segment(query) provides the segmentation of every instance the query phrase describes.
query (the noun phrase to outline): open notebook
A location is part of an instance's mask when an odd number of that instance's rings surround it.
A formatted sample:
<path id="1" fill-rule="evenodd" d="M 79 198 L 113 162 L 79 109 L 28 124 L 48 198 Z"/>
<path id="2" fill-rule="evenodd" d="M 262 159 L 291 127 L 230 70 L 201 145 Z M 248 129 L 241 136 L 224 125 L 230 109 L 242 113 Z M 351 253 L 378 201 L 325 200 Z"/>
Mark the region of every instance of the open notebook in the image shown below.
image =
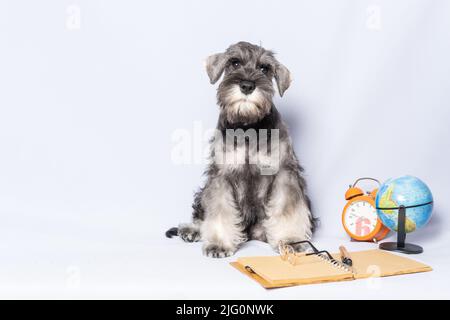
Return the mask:
<path id="1" fill-rule="evenodd" d="M 286 261 L 282 260 L 280 256 L 241 257 L 230 264 L 236 268 L 261 284 L 264 288 L 272 288 L 306 284 L 352 280 L 377 276 L 389 276 L 421 272 L 431 271 L 432 268 L 420 262 L 385 251 L 376 249 L 351 253 L 354 268 L 353 272 L 341 269 L 325 261 L 314 255 L 301 257 L 300 263 L 295 266 Z M 339 258 L 340 254 L 332 254 L 333 257 Z"/>

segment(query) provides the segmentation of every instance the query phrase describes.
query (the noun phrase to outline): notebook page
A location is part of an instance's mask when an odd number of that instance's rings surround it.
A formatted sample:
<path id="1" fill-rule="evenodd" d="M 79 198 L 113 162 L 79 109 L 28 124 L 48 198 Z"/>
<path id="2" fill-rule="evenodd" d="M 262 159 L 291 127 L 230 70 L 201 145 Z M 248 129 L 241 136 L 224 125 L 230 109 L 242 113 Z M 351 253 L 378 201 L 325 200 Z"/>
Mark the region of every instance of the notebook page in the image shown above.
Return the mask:
<path id="1" fill-rule="evenodd" d="M 383 250 L 376 249 L 372 250 L 360 251 L 350 253 L 352 257 L 353 263 L 356 273 L 354 278 L 365 278 L 373 276 L 388 276 L 413 273 L 431 271 L 432 268 L 424 264 L 409 258 L 403 255 L 399 255 Z"/>
<path id="2" fill-rule="evenodd" d="M 237 260 L 241 265 L 250 267 L 257 274 L 269 282 L 275 284 L 282 284 L 291 283 L 302 284 L 315 283 L 329 281 L 351 280 L 353 277 L 352 273 L 335 267 L 315 256 L 308 256 L 302 257 L 297 265 L 293 266 L 289 262 L 282 260 L 280 256 L 261 256 L 259 257 L 242 257 Z"/>

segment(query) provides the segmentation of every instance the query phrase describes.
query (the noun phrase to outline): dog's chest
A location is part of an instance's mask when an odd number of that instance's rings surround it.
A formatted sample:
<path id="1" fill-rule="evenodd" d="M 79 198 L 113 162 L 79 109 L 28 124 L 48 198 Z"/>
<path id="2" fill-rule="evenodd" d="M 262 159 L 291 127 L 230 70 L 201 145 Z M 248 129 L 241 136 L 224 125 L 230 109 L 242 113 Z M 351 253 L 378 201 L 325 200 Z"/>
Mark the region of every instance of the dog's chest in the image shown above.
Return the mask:
<path id="1" fill-rule="evenodd" d="M 215 164 L 223 174 L 232 173 L 241 173 L 259 175 L 272 175 L 277 173 L 279 169 L 281 160 L 279 148 L 273 148 L 269 151 L 266 149 L 261 149 L 254 146 L 244 144 L 239 146 L 232 146 L 225 148 L 221 148 L 215 152 L 213 159 Z"/>

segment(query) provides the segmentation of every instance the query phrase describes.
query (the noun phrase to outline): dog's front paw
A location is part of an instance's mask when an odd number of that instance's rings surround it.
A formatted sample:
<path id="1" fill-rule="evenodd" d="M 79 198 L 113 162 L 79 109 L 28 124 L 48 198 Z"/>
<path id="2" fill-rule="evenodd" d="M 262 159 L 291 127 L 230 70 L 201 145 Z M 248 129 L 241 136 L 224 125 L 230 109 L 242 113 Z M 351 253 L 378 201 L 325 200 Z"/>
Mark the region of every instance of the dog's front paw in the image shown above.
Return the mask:
<path id="1" fill-rule="evenodd" d="M 180 226 L 178 233 L 181 239 L 186 242 L 195 242 L 200 240 L 200 234 L 199 230 L 193 227 L 189 226 L 182 226 L 181 228 Z"/>
<path id="2" fill-rule="evenodd" d="M 213 258 L 223 258 L 231 256 L 237 251 L 229 248 L 226 248 L 220 245 L 214 244 L 208 244 L 203 247 L 203 254 L 206 256 Z"/>

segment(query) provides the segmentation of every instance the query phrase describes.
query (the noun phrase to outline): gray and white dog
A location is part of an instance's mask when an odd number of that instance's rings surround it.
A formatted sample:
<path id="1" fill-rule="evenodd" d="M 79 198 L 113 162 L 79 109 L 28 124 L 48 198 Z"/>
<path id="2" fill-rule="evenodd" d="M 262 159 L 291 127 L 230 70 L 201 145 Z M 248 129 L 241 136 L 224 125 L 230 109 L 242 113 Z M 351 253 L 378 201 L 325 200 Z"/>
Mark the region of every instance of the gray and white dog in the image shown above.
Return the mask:
<path id="1" fill-rule="evenodd" d="M 275 59 L 273 52 L 247 42 L 240 42 L 229 47 L 225 52 L 212 55 L 206 60 L 206 71 L 213 85 L 224 75 L 218 87 L 217 96 L 220 113 L 215 138 L 211 140 L 210 164 L 206 172 L 207 178 L 205 186 L 196 193 L 193 205 L 193 221 L 189 224 L 183 224 L 166 232 L 167 236 L 179 235 L 185 242 L 203 241 L 203 251 L 205 255 L 216 258 L 230 256 L 247 240 L 255 239 L 268 242 L 276 251 L 280 242 L 292 242 L 310 239 L 314 228 L 314 221 L 310 208 L 310 202 L 306 192 L 306 184 L 286 127 L 273 103 L 274 88 L 272 79 L 275 79 L 280 97 L 288 88 L 291 81 L 290 73 L 287 68 Z"/>

